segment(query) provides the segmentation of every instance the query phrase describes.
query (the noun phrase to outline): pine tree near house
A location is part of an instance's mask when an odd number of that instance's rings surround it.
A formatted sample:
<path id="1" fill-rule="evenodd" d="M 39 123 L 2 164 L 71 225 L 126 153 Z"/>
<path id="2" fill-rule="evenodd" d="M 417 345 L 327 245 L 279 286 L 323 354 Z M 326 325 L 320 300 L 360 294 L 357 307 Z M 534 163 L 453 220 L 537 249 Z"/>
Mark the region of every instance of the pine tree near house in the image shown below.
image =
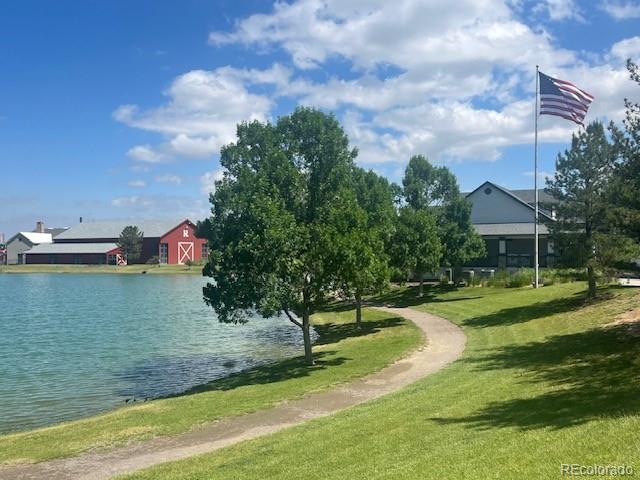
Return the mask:
<path id="1" fill-rule="evenodd" d="M 547 191 L 560 202 L 557 205 L 557 220 L 550 225 L 553 240 L 560 255 L 559 261 L 563 266 L 587 268 L 588 288 L 588 296 L 593 299 L 596 295 L 596 270 L 607 270 L 614 266 L 617 262 L 627 260 L 634 254 L 634 243 L 611 222 L 610 213 L 612 206 L 610 194 L 615 165 L 613 148 L 607 139 L 603 125 L 596 121 L 588 125 L 585 130 L 573 135 L 571 148 L 558 156 L 556 163 L 556 172 L 554 178 L 547 180 Z"/>
<path id="2" fill-rule="evenodd" d="M 614 151 L 616 162 L 610 194 L 613 205 L 611 213 L 611 220 L 616 226 L 638 242 L 640 241 L 640 104 L 625 98 L 626 115 L 621 128 L 612 123 L 609 128 L 612 135 Z M 640 86 L 640 67 L 629 59 L 626 64 L 631 79 Z"/>

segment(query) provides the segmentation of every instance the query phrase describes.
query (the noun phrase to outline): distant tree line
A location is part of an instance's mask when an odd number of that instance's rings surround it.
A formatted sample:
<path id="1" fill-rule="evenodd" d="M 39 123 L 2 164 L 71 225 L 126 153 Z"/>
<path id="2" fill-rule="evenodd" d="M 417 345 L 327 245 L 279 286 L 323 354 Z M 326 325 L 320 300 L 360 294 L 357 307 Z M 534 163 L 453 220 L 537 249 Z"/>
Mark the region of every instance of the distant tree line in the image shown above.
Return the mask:
<path id="1" fill-rule="evenodd" d="M 425 273 L 437 271 L 444 266 L 458 269 L 468 259 L 484 255 L 483 243 L 470 223 L 470 205 L 461 195 L 454 175 L 446 167 L 435 167 L 423 156 L 411 157 L 401 186 L 389 183 L 387 179 L 355 165 L 357 150 L 350 146 L 345 132 L 333 116 L 311 108 L 299 108 L 290 115 L 282 117 L 274 124 L 255 121 L 237 125 L 237 141 L 221 148 L 221 163 L 225 172 L 211 197 L 212 216 L 199 224 L 199 234 L 209 239 L 211 254 L 203 273 L 214 280 L 204 287 L 204 299 L 217 313 L 221 322 L 247 322 L 249 312 L 267 316 L 282 314 L 302 330 L 307 364 L 313 364 L 309 317 L 323 304 L 336 296 L 352 299 L 356 307 L 356 322 L 361 323 L 363 298 L 386 288 L 393 268 L 413 275 L 422 280 Z"/>

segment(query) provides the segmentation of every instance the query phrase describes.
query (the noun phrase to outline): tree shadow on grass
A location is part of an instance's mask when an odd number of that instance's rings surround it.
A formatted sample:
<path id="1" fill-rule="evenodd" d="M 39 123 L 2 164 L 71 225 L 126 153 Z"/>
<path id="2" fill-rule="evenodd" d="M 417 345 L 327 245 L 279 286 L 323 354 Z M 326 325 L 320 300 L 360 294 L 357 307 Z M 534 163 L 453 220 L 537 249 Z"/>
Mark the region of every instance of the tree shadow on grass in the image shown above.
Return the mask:
<path id="1" fill-rule="evenodd" d="M 388 305 L 392 307 L 401 308 L 411 307 L 428 303 L 437 303 L 462 301 L 482 298 L 482 296 L 470 296 L 442 299 L 437 296 L 444 293 L 459 290 L 456 286 L 425 285 L 424 292 L 422 297 L 418 297 L 419 287 L 415 286 L 392 290 L 374 297 L 369 300 L 370 304 L 378 306 Z"/>
<path id="2" fill-rule="evenodd" d="M 605 417 L 611 418 L 640 414 L 640 341 L 624 333 L 624 327 L 595 328 L 584 332 L 554 336 L 544 341 L 504 347 L 496 353 L 476 360 L 480 370 L 517 369 L 522 373 L 523 382 L 539 384 L 546 386 L 546 391 L 534 397 L 516 398 L 494 402 L 466 417 L 437 419 L 431 419 L 440 424 L 462 424 L 472 428 L 482 429 L 514 427 L 524 430 L 543 428 L 559 429 L 582 424 Z"/>
<path id="3" fill-rule="evenodd" d="M 319 352 L 314 352 L 315 365 L 311 366 L 307 365 L 303 355 L 293 358 L 248 369 L 192 388 L 178 394 L 168 396 L 163 398 L 177 397 L 212 391 L 222 391 L 231 390 L 243 386 L 274 383 L 291 379 L 305 377 L 316 371 L 341 365 L 353 359 L 342 356 L 335 356 L 340 353 L 335 350 L 326 350 Z M 380 320 L 372 321 L 365 321 L 360 328 L 353 323 L 337 324 L 331 323 L 314 326 L 319 337 L 314 345 L 327 345 L 334 344 L 347 338 L 360 337 L 373 334 L 381 330 L 400 326 L 404 324 L 404 319 L 391 317 Z"/>
<path id="4" fill-rule="evenodd" d="M 334 351 L 324 351 L 314 353 L 315 364 L 311 366 L 307 365 L 303 356 L 298 357 L 252 368 L 205 384 L 194 387 L 171 397 L 176 397 L 212 391 L 227 391 L 243 386 L 274 383 L 295 378 L 307 377 L 313 372 L 326 369 L 330 367 L 341 365 L 351 359 L 344 357 L 327 358 L 338 353 Z"/>
<path id="5" fill-rule="evenodd" d="M 585 291 L 576 292 L 570 296 L 558 298 L 552 300 L 503 309 L 491 314 L 469 318 L 462 323 L 467 326 L 478 327 L 483 327 L 504 326 L 513 325 L 553 315 L 577 310 L 588 305 L 593 305 L 612 298 L 613 293 L 608 289 L 601 291 L 599 296 L 594 299 L 588 300 Z"/>
<path id="6" fill-rule="evenodd" d="M 354 322 L 346 323 L 330 323 L 314 325 L 314 329 L 318 334 L 318 338 L 315 345 L 324 345 L 336 343 L 347 338 L 355 338 L 373 334 L 382 330 L 401 326 L 405 324 L 405 320 L 398 317 L 391 317 L 373 321 L 363 321 L 360 327 Z"/>

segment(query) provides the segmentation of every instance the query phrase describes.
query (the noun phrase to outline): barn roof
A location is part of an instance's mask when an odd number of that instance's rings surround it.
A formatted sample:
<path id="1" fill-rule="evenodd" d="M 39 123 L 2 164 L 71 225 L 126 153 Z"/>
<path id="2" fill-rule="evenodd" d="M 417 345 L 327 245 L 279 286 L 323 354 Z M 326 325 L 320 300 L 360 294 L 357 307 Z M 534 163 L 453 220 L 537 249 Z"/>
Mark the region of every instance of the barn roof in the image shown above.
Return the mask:
<path id="1" fill-rule="evenodd" d="M 183 218 L 181 219 L 157 220 L 122 220 L 108 221 L 86 222 L 81 223 L 61 233 L 55 237 L 56 241 L 66 240 L 87 239 L 117 239 L 122 231 L 126 226 L 135 225 L 144 233 L 144 237 L 161 237 L 166 233 L 173 229 L 187 219 Z"/>
<path id="2" fill-rule="evenodd" d="M 106 243 L 58 243 L 42 244 L 35 246 L 26 252 L 26 254 L 105 254 L 110 251 L 118 248 L 116 244 L 111 242 Z"/>

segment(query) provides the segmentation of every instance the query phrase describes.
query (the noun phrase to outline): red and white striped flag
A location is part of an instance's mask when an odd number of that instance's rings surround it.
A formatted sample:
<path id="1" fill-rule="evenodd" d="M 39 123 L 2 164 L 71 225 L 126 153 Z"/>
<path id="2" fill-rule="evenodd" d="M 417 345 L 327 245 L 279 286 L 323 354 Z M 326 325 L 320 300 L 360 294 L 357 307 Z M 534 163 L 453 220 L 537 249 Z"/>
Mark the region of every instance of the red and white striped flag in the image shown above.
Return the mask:
<path id="1" fill-rule="evenodd" d="M 551 77 L 539 72 L 540 86 L 540 115 L 551 115 L 558 116 L 582 125 L 590 104 L 594 100 L 593 96 L 569 82 Z"/>

